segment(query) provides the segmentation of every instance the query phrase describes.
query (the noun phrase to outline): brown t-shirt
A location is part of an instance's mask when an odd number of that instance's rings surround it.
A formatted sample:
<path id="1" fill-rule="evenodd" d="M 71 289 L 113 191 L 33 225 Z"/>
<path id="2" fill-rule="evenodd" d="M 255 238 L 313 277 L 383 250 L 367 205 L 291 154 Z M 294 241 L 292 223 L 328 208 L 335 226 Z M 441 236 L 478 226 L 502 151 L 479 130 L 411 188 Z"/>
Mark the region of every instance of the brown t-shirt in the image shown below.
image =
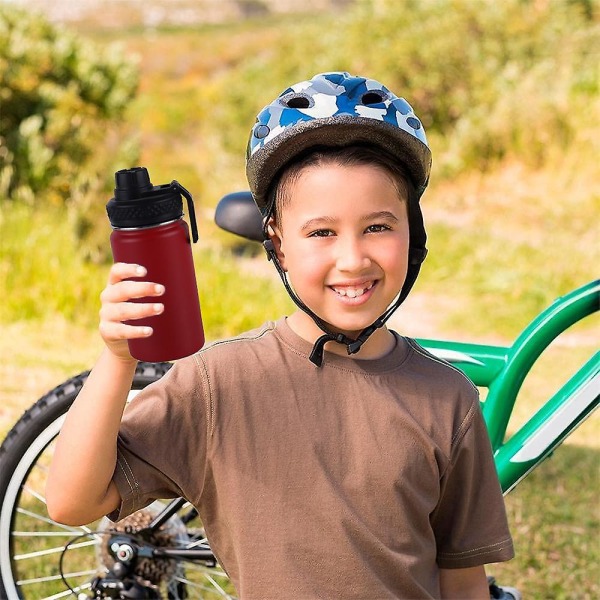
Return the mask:
<path id="1" fill-rule="evenodd" d="M 503 501 L 476 389 L 461 372 L 428 354 L 413 341 L 398 336 L 395 350 L 379 360 L 361 360 L 327 353 L 320 369 L 307 360 L 312 345 L 296 335 L 283 319 L 236 338 L 218 342 L 177 363 L 166 376 L 140 393 L 126 411 L 119 438 L 118 461 L 114 477 L 123 501 L 116 518 L 121 518 L 158 498 L 183 496 L 198 508 L 213 550 L 244 600 L 339 598 L 369 599 L 439 597 L 439 568 L 462 568 L 511 559 L 513 552 Z"/>

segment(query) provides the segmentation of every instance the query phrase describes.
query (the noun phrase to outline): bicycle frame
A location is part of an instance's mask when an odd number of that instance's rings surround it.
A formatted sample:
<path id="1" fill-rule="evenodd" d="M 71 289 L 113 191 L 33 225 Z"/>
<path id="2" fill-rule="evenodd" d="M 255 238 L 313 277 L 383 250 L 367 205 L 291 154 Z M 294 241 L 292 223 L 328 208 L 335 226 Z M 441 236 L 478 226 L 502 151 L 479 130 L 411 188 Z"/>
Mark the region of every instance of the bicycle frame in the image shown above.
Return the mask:
<path id="1" fill-rule="evenodd" d="M 596 352 L 584 365 L 513 434 L 506 439 L 507 426 L 522 384 L 534 363 L 551 342 L 572 325 L 600 309 L 600 279 L 581 287 L 559 298 L 529 324 L 510 347 L 423 339 L 418 341 L 433 354 L 450 362 L 460 369 L 479 387 L 488 388 L 487 396 L 481 405 L 494 451 L 496 466 L 503 491 L 507 493 L 538 465 L 579 425 L 597 408 L 600 398 L 600 352 Z"/>

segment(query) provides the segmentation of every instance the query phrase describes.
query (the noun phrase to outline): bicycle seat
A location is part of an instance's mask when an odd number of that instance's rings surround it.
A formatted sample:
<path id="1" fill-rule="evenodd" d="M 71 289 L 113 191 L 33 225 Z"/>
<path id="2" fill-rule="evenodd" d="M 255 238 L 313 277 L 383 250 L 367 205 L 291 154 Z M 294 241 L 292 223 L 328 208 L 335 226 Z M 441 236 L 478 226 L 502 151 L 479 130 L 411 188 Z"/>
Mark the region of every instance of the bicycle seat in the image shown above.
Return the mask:
<path id="1" fill-rule="evenodd" d="M 262 216 L 255 203 L 250 191 L 241 191 L 228 194 L 221 198 L 217 205 L 214 218 L 217 225 L 222 229 L 245 238 L 249 240 L 261 242 L 264 240 L 263 233 Z"/>

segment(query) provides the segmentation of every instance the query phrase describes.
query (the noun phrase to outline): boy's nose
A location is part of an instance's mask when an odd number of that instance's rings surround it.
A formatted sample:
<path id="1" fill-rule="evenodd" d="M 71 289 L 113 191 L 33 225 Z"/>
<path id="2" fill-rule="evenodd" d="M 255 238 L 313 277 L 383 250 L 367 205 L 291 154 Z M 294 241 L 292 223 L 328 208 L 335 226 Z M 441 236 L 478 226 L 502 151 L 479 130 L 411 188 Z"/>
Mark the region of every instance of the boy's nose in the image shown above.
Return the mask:
<path id="1" fill-rule="evenodd" d="M 340 238 L 337 245 L 336 268 L 341 272 L 357 273 L 362 271 L 370 266 L 371 261 L 361 243 L 353 237 L 347 238 Z"/>

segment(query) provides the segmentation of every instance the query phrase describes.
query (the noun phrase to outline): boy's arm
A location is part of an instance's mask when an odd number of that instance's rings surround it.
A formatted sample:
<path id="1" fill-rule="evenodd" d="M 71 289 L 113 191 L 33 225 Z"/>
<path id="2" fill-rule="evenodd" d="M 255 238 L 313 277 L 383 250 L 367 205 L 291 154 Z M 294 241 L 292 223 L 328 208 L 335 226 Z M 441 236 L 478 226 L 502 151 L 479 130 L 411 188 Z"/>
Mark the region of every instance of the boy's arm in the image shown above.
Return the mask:
<path id="1" fill-rule="evenodd" d="M 444 600 L 456 599 L 465 600 L 489 600 L 490 597 L 485 570 L 483 566 L 476 566 L 476 567 L 457 569 L 440 569 L 440 578 L 441 598 Z"/>
<path id="2" fill-rule="evenodd" d="M 85 525 L 119 507 L 120 498 L 115 485 L 111 482 L 116 462 L 116 441 L 122 414 L 135 370 L 136 362 L 124 363 L 114 357 L 109 351 L 105 349 L 68 413 L 59 435 L 46 486 L 46 499 L 49 516 L 54 520 L 70 525 Z"/>
<path id="3" fill-rule="evenodd" d="M 56 521 L 71 525 L 86 524 L 118 508 L 121 498 L 112 479 L 116 463 L 118 432 L 123 412 L 134 375 L 137 362 L 129 353 L 127 339 L 148 336 L 148 328 L 125 325 L 122 321 L 150 316 L 162 311 L 162 305 L 130 303 L 131 298 L 162 295 L 165 289 L 148 282 L 131 281 L 127 278 L 145 276 L 145 270 L 135 265 L 116 264 L 111 268 L 108 284 L 101 296 L 100 329 L 106 347 L 68 413 L 59 435 L 46 486 L 46 499 L 49 516 Z"/>

